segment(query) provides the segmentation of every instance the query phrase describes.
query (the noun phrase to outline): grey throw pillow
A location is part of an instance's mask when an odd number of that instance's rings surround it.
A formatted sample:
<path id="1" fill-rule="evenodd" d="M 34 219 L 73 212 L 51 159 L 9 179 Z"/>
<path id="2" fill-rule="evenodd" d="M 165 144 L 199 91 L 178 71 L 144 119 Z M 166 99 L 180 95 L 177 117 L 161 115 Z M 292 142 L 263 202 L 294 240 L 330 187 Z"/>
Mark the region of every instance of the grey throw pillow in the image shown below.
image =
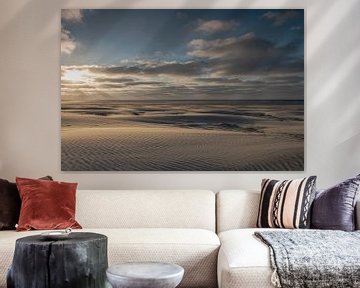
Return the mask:
<path id="1" fill-rule="evenodd" d="M 353 231 L 355 228 L 355 206 L 360 184 L 360 174 L 354 178 L 348 179 L 334 186 L 327 189 L 317 191 L 312 207 L 311 224 L 311 228 L 318 229 Z"/>

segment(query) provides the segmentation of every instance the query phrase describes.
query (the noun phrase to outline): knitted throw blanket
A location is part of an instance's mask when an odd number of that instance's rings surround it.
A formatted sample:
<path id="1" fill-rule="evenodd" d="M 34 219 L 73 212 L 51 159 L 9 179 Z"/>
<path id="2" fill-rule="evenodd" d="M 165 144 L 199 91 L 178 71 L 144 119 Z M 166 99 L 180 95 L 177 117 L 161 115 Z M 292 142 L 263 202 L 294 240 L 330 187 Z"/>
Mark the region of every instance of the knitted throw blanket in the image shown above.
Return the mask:
<path id="1" fill-rule="evenodd" d="M 310 288 L 335 287 L 360 287 L 360 231 L 348 232 L 324 230 L 287 230 L 285 231 L 269 231 L 255 232 L 255 236 L 261 239 L 270 248 L 271 264 L 274 271 L 271 281 L 277 287 L 289 288 L 306 287 Z"/>

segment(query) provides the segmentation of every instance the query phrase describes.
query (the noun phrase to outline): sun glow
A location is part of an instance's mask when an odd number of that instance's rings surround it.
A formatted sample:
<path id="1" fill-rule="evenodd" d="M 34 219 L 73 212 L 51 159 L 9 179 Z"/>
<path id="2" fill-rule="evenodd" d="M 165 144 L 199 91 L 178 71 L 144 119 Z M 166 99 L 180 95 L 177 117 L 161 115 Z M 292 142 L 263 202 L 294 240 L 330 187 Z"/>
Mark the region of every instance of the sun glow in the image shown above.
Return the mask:
<path id="1" fill-rule="evenodd" d="M 78 82 L 84 82 L 88 80 L 89 80 L 90 77 L 89 72 L 83 70 L 79 70 L 74 69 L 70 70 L 65 71 L 63 76 L 62 79 L 67 81 Z"/>

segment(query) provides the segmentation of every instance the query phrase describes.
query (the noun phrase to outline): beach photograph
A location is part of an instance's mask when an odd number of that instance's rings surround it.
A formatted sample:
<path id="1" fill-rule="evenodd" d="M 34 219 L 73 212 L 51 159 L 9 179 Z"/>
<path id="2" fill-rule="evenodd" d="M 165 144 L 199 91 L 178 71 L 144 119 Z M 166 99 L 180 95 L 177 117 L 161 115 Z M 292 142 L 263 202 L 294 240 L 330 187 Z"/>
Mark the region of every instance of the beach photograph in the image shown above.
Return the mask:
<path id="1" fill-rule="evenodd" d="M 304 9 L 62 9 L 61 18 L 61 171 L 304 171 Z"/>

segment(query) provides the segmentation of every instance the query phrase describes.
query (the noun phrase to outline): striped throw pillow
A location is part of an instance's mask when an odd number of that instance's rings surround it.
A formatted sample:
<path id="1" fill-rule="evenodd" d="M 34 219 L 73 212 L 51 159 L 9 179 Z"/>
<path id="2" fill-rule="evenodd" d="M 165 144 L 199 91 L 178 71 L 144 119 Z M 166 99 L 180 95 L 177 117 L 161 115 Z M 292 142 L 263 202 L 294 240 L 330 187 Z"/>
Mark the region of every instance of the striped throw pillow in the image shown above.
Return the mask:
<path id="1" fill-rule="evenodd" d="M 268 228 L 286 228 L 290 229 L 299 228 L 308 228 L 310 223 L 310 207 L 315 195 L 316 176 L 312 176 L 301 179 L 287 180 L 282 181 L 267 179 L 263 179 L 261 186 L 261 195 L 257 223 L 257 227 Z"/>

